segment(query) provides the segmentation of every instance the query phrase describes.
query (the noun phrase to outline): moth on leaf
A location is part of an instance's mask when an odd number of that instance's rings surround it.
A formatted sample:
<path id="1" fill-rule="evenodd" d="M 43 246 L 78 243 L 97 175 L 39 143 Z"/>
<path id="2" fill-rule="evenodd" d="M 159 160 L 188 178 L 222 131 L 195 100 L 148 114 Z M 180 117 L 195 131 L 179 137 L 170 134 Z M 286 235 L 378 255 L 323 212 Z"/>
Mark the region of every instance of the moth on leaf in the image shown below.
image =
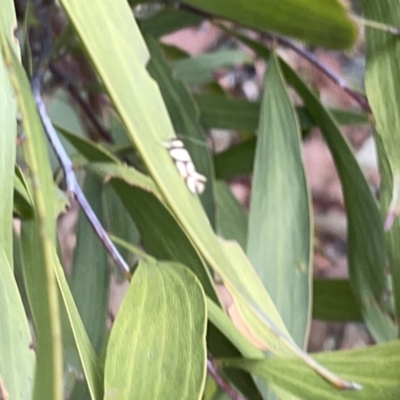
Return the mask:
<path id="1" fill-rule="evenodd" d="M 179 138 L 174 138 L 167 142 L 163 145 L 168 149 L 169 153 L 177 168 L 180 174 L 183 178 L 190 192 L 197 195 L 203 193 L 205 186 L 207 180 L 205 176 L 197 172 L 194 165 L 190 155 L 186 148 L 184 147 L 184 143 Z"/>

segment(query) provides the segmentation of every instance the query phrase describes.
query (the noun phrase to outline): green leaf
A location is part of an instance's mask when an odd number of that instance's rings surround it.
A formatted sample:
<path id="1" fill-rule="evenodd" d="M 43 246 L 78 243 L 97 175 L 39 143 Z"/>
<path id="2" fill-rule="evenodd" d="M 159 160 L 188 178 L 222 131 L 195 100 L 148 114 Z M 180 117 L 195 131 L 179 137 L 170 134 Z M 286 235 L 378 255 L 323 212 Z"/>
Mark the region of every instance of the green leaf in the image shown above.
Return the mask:
<path id="1" fill-rule="evenodd" d="M 313 45 L 336 49 L 346 49 L 351 47 L 357 38 L 357 29 L 355 24 L 349 17 L 343 2 L 334 0 L 325 1 L 322 8 L 319 0 L 282 0 L 278 2 L 274 0 L 248 0 L 244 3 L 240 0 L 187 0 L 186 3 L 219 17 L 230 19 L 253 29 L 275 31 L 305 41 Z"/>
<path id="2" fill-rule="evenodd" d="M 156 40 L 150 36 L 146 38 L 151 55 L 151 59 L 148 65 L 148 70 L 151 75 L 157 82 L 166 105 L 177 136 L 181 138 L 190 154 L 197 171 L 207 178 L 207 184 L 204 191 L 200 197 L 202 203 L 212 226 L 215 226 L 214 193 L 213 183 L 214 179 L 214 175 L 211 161 L 211 154 L 208 148 L 206 138 L 201 129 L 199 121 L 198 110 L 192 97 L 183 84 L 172 77 L 170 68 L 169 68 L 162 51 Z"/>
<path id="3" fill-rule="evenodd" d="M 90 392 L 92 400 L 99 400 L 103 399 L 103 372 L 102 367 L 88 336 L 82 321 L 65 277 L 64 271 L 58 259 L 55 248 L 53 252 L 54 262 L 54 269 L 58 286 L 65 308 L 70 326 L 85 376 L 85 380 Z"/>
<path id="4" fill-rule="evenodd" d="M 314 279 L 313 284 L 313 318 L 328 321 L 338 322 L 361 321 L 362 317 L 360 310 L 355 299 L 348 280 L 332 279 Z"/>
<path id="5" fill-rule="evenodd" d="M 107 231 L 111 234 L 117 235 L 122 239 L 133 245 L 137 246 L 139 245 L 140 237 L 139 231 L 131 218 L 127 218 L 127 211 L 123 204 L 115 192 L 111 185 L 103 186 L 103 196 L 102 200 L 104 212 L 104 217 L 106 221 L 105 226 L 107 227 Z M 123 257 L 130 266 L 132 266 L 137 258 L 128 251 L 117 244 L 117 247 Z M 114 271 L 119 274 L 121 270 L 117 269 Z M 126 278 L 121 276 L 121 280 Z"/>
<path id="6" fill-rule="evenodd" d="M 168 262 L 161 263 L 147 261 L 140 262 L 116 317 L 108 343 L 105 370 L 105 399 L 177 399 L 201 399 L 206 377 L 206 344 L 205 340 L 207 315 L 204 292 L 199 282 L 193 273 L 182 265 Z"/>
<path id="7" fill-rule="evenodd" d="M 90 340 L 93 346 L 98 353 L 101 349 L 104 338 L 108 308 L 109 281 L 110 269 L 106 250 L 100 240 L 94 232 L 93 229 L 82 210 L 80 210 L 77 224 L 76 241 L 77 244 L 75 249 L 72 270 L 69 281 L 72 294 L 76 305 Z M 92 173 L 88 172 L 85 177 L 83 190 L 94 212 L 101 222 L 104 220 L 102 210 L 102 201 L 101 194 L 103 185 L 99 178 Z"/>
<path id="8" fill-rule="evenodd" d="M 55 211 L 56 203 L 54 189 L 43 129 L 36 111 L 36 106 L 31 93 L 29 83 L 25 73 L 0 26 L 1 43 L 3 55 L 14 90 L 22 117 L 26 139 L 23 144 L 25 158 L 28 165 L 31 178 L 34 183 L 33 197 L 36 214 L 33 222 L 23 222 L 22 227 L 22 241 L 24 264 L 24 273 L 29 299 L 33 314 L 36 331 L 36 346 L 37 364 L 33 399 L 51 398 L 55 400 L 62 398 L 62 353 L 61 334 L 57 288 L 54 276 L 52 251 L 55 241 Z"/>
<path id="9" fill-rule="evenodd" d="M 31 347 L 32 342 L 31 333 L 19 292 L 13 274 L 13 269 L 2 247 L 0 245 L 0 306 L 2 314 L 0 328 L 0 394 L 4 394 L 3 389 L 7 392 L 10 399 L 21 400 L 27 400 L 31 398 L 34 377 L 35 359 L 34 351 Z"/>
<path id="10" fill-rule="evenodd" d="M 260 103 L 246 100 L 210 94 L 196 94 L 195 99 L 200 111 L 200 120 L 204 128 L 210 129 L 213 128 L 242 131 L 247 131 L 254 132 L 258 127 Z M 362 113 L 338 109 L 330 109 L 339 124 L 344 125 L 356 125 L 369 123 L 368 116 Z M 296 107 L 302 131 L 308 131 L 316 125 L 304 107 Z"/>
<path id="11" fill-rule="evenodd" d="M 16 164 L 14 175 L 14 204 L 13 209 L 21 218 L 26 219 L 30 219 L 34 217 L 33 201 L 24 176 L 20 168 Z"/>
<path id="12" fill-rule="evenodd" d="M 171 8 L 167 8 L 162 10 L 152 17 L 147 19 L 138 21 L 140 28 L 143 33 L 151 35 L 155 37 L 159 37 L 178 30 L 191 26 L 200 24 L 202 22 L 203 18 L 192 13 L 182 10 Z"/>
<path id="13" fill-rule="evenodd" d="M 389 313 L 391 300 L 387 298 L 387 292 L 385 270 L 386 257 L 383 228 L 378 208 L 367 182 L 346 140 L 339 129 L 335 120 L 329 112 L 323 106 L 317 97 L 291 68 L 288 64 L 280 60 L 282 70 L 288 83 L 294 87 L 302 99 L 306 108 L 314 120 L 318 124 L 332 154 L 340 179 L 344 196 L 348 221 L 348 258 L 350 273 L 350 283 L 366 323 L 372 334 L 377 341 L 390 340 L 396 336 L 396 329 Z M 268 58 L 270 53 L 264 46 L 241 35 L 232 33 L 262 57 Z"/>
<path id="14" fill-rule="evenodd" d="M 16 134 L 17 108 L 12 86 L 8 77 L 5 62 L 2 57 L 0 61 L 0 144 L 0 202 L 1 206 L 0 221 L 0 242 L 10 265 L 13 266 L 12 255 L 12 223 L 13 201 L 13 184 L 14 166 L 16 155 Z M 2 4 L 2 11 L 0 17 L 0 29 L 5 29 L 2 33 L 2 41 L 13 39 L 13 27 L 16 27 L 16 20 L 14 8 L 12 1 L 4 1 Z M 19 54 L 19 47 L 15 45 L 13 49 Z"/>
<path id="15" fill-rule="evenodd" d="M 265 79 L 256 152 L 250 205 L 247 250 L 247 254 L 278 310 L 289 332 L 299 346 L 303 348 L 306 344 L 310 322 L 311 306 L 312 225 L 309 195 L 301 152 L 300 131 L 295 112 L 285 88 L 284 81 L 276 57 L 272 53 Z"/>
<path id="16" fill-rule="evenodd" d="M 256 139 L 254 136 L 253 138 L 246 140 L 239 144 L 231 147 L 227 150 L 214 156 L 214 162 L 216 178 L 221 180 L 234 178 L 235 176 L 246 175 L 250 174 L 252 172 L 253 168 L 256 144 Z"/>
<path id="17" fill-rule="evenodd" d="M 79 153 L 92 162 L 116 162 L 119 160 L 105 148 L 99 144 L 73 133 L 65 129 L 60 126 L 54 125 L 57 129 Z"/>
<path id="18" fill-rule="evenodd" d="M 254 345 L 250 343 L 248 339 L 238 330 L 232 321 L 224 311 L 213 301 L 207 296 L 207 302 L 208 316 L 211 322 L 222 332 L 223 332 L 230 341 L 230 342 L 234 344 L 244 357 L 249 358 L 255 358 L 264 359 L 264 353 Z"/>
<path id="19" fill-rule="evenodd" d="M 366 28 L 366 41 L 367 49 L 365 81 L 368 100 L 373 112 L 375 122 L 377 147 L 381 180 L 381 204 L 382 214 L 387 214 L 386 228 L 391 228 L 386 235 L 386 242 L 388 254 L 389 266 L 392 275 L 395 309 L 398 321 L 400 317 L 400 253 L 397 245 L 400 235 L 400 223 L 398 219 L 393 223 L 399 211 L 400 203 L 399 197 L 400 191 L 400 164 L 398 156 L 398 150 L 400 143 L 400 135 L 399 90 L 396 83 L 400 77 L 397 60 L 400 48 L 400 44 L 396 36 L 378 29 Z M 362 4 L 366 18 L 389 25 L 397 26 L 400 14 L 397 0 L 383 0 L 378 3 L 362 0 Z"/>
<path id="20" fill-rule="evenodd" d="M 216 201 L 217 233 L 226 239 L 231 240 L 236 240 L 244 250 L 247 242 L 247 217 L 243 208 L 232 193 L 229 187 L 226 183 L 217 180 L 216 185 Z"/>
<path id="21" fill-rule="evenodd" d="M 303 399 L 312 400 L 336 400 L 345 399 L 370 400 L 393 399 L 397 398 L 399 393 L 398 374 L 400 363 L 397 356 L 400 349 L 400 341 L 395 341 L 358 350 L 314 354 L 315 359 L 350 380 L 354 380 L 361 384 L 362 389 L 358 391 L 342 390 L 335 389 L 317 375 L 313 374 L 297 361 L 290 359 L 248 360 L 223 360 L 221 365 L 231 367 L 240 368 L 257 375 L 270 382 L 281 387 Z"/>
<path id="22" fill-rule="evenodd" d="M 69 94 L 64 89 L 60 88 L 53 95 L 48 108 L 48 113 L 54 125 L 68 131 L 73 132 L 82 137 L 85 135 L 85 131 L 76 110 L 69 100 Z M 59 168 L 59 162 L 51 146 L 48 143 L 48 148 L 52 170 L 55 171 Z M 74 150 L 73 146 L 60 135 L 60 140 L 65 150 L 69 155 L 73 154 Z"/>
<path id="23" fill-rule="evenodd" d="M 239 64 L 252 63 L 253 61 L 252 57 L 247 53 L 240 50 L 220 50 L 216 52 L 203 54 L 192 58 L 183 59 L 175 62 L 173 66 L 173 76 L 184 83 L 190 85 L 198 85 L 216 81 L 214 74 L 215 70 L 234 66 Z"/>

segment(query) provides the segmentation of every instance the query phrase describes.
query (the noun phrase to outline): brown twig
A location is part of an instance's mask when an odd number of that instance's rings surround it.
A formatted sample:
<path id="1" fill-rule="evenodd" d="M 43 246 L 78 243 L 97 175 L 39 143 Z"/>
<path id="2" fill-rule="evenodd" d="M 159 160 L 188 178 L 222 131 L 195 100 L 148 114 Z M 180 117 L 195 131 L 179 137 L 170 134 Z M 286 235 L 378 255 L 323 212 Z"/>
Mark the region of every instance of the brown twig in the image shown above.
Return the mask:
<path id="1" fill-rule="evenodd" d="M 334 72 L 328 67 L 319 61 L 312 53 L 308 52 L 288 39 L 268 33 L 265 34 L 278 43 L 289 48 L 294 51 L 318 69 L 325 75 L 335 84 L 339 87 L 359 104 L 362 109 L 370 114 L 371 110 L 367 98 L 361 94 L 350 88 L 345 80 Z M 217 18 L 211 14 L 198 9 L 188 4 L 178 3 L 178 8 L 195 14 L 210 20 Z"/>
<path id="2" fill-rule="evenodd" d="M 210 359 L 207 359 L 207 369 L 208 373 L 215 381 L 225 392 L 232 400 L 245 400 L 245 398 L 239 393 L 224 379 L 219 375 L 215 367 Z"/>
<path id="3" fill-rule="evenodd" d="M 95 128 L 98 133 L 106 142 L 110 143 L 114 142 L 111 136 L 98 121 L 95 115 L 94 115 L 90 106 L 82 97 L 77 88 L 54 64 L 50 64 L 49 67 L 50 70 L 56 79 L 59 80 L 68 91 L 73 98 L 79 105 Z"/>
<path id="4" fill-rule="evenodd" d="M 367 112 L 372 112 L 368 102 L 367 98 L 363 95 L 350 88 L 345 80 L 337 74 L 324 64 L 319 61 L 313 54 L 305 50 L 290 40 L 282 37 L 268 34 L 269 37 L 275 40 L 280 44 L 291 49 L 305 59 L 316 68 L 322 72 L 326 77 L 339 87 L 359 104 L 362 109 Z"/>

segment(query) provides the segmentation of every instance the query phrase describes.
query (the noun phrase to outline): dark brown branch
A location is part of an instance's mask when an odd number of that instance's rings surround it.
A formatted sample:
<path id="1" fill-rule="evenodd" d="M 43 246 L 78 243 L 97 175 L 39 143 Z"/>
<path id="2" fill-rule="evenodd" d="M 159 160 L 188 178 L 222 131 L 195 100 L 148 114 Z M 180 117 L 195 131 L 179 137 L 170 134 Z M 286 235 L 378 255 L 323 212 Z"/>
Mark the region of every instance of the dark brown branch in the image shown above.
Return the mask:
<path id="1" fill-rule="evenodd" d="M 99 122 L 96 117 L 93 113 L 91 108 L 89 104 L 83 99 L 76 86 L 70 82 L 60 70 L 54 64 L 50 64 L 49 67 L 50 70 L 56 79 L 59 80 L 68 91 L 73 98 L 79 105 L 86 115 L 98 133 L 106 142 L 111 143 L 113 142 L 112 138 L 109 133 L 103 127 Z"/>
<path id="2" fill-rule="evenodd" d="M 289 48 L 298 54 L 305 59 L 316 68 L 322 72 L 326 77 L 339 87 L 359 104 L 362 109 L 367 112 L 372 112 L 368 102 L 367 98 L 361 94 L 350 88 L 345 80 L 334 72 L 328 67 L 322 63 L 311 53 L 305 50 L 291 41 L 285 38 L 273 35 L 268 34 L 269 37 L 273 39 L 278 43 L 284 46 Z"/>
<path id="3" fill-rule="evenodd" d="M 285 38 L 267 33 L 269 37 L 282 45 L 291 49 L 309 62 L 318 69 L 325 75 L 335 84 L 339 87 L 359 104 L 362 109 L 370 114 L 371 110 L 367 98 L 349 87 L 344 79 L 333 72 L 330 68 L 323 64 L 313 55 L 295 44 L 291 41 Z M 217 18 L 218 17 L 198 9 L 190 5 L 182 3 L 178 3 L 178 8 L 195 14 L 210 20 Z"/>
<path id="4" fill-rule="evenodd" d="M 207 369 L 208 373 L 215 381 L 225 392 L 232 400 L 245 400 L 245 398 L 235 389 L 224 379 L 219 375 L 215 367 L 210 359 L 207 359 Z"/>

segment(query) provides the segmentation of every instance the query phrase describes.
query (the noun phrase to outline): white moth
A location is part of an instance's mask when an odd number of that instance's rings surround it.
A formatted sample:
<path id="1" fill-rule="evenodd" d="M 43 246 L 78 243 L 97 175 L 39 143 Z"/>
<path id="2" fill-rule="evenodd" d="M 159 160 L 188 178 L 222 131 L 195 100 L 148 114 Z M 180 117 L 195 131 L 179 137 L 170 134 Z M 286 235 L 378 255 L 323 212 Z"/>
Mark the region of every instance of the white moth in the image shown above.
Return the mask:
<path id="1" fill-rule="evenodd" d="M 167 142 L 163 145 L 169 150 L 169 153 L 175 164 L 180 174 L 184 179 L 188 188 L 191 193 L 199 195 L 204 191 L 206 182 L 206 177 L 196 171 L 192 160 L 187 150 L 184 146 L 183 141 L 177 138 L 174 138 Z"/>

